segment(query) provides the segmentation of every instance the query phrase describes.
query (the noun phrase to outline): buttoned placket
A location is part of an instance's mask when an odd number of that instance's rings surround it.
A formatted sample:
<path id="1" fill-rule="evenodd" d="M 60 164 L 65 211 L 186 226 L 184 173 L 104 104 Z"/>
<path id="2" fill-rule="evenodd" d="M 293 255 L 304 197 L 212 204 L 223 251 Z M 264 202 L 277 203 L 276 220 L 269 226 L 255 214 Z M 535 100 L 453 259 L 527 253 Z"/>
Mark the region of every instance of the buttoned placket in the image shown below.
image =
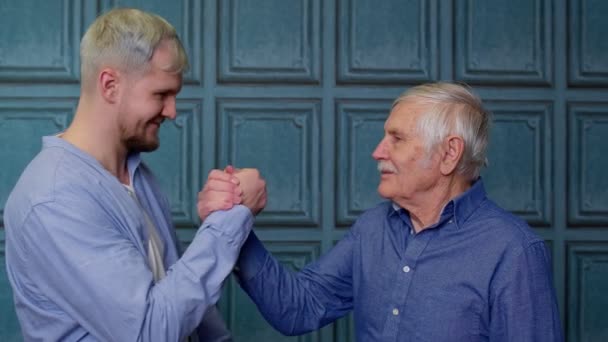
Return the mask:
<path id="1" fill-rule="evenodd" d="M 394 224 L 401 224 L 404 232 L 410 236 L 406 236 L 406 245 L 401 247 L 405 249 L 401 254 L 400 263 L 395 271 L 399 273 L 395 280 L 397 280 L 391 296 L 391 305 L 388 309 L 384 333 L 387 338 L 396 341 L 399 336 L 399 328 L 402 321 L 403 313 L 406 307 L 410 286 L 415 275 L 417 261 L 429 242 L 433 234 L 434 229 L 416 234 L 413 233 L 413 228 L 409 227 L 399 215 L 390 218 Z"/>

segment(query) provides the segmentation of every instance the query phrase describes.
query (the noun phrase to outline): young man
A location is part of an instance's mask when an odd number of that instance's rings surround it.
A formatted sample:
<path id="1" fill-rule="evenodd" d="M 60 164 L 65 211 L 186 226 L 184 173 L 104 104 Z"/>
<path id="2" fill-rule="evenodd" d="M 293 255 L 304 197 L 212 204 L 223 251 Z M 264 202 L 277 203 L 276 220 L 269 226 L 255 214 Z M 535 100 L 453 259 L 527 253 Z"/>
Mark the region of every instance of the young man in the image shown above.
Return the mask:
<path id="1" fill-rule="evenodd" d="M 543 242 L 525 222 L 500 208 L 487 197 L 479 173 L 485 163 L 490 119 L 480 100 L 466 88 L 457 84 L 439 83 L 414 87 L 396 100 L 385 124 L 385 135 L 373 153 L 380 172 L 379 194 L 390 200 L 362 214 L 344 238 L 324 256 L 297 273 L 292 273 L 280 265 L 252 233 L 243 247 L 237 265 L 241 286 L 250 296 L 266 319 L 277 329 L 287 335 L 301 334 L 320 328 L 353 310 L 357 341 L 519 341 L 559 341 L 563 339 L 552 281 L 550 257 Z"/>
<path id="2" fill-rule="evenodd" d="M 254 169 L 228 175 L 218 170 L 211 172 L 206 186 L 199 195 L 198 212 L 203 223 L 191 244 L 180 258 L 168 202 L 151 172 L 141 161 L 140 152 L 155 150 L 159 145 L 158 131 L 164 120 L 176 118 L 176 96 L 182 86 L 182 73 L 188 66 L 187 57 L 173 27 L 159 16 L 132 9 L 115 9 L 97 18 L 83 37 L 81 44 L 81 96 L 74 120 L 66 131 L 56 136 L 44 137 L 42 150 L 28 166 L 9 197 L 5 209 L 7 271 L 13 289 L 17 313 L 25 340 L 54 341 L 181 341 L 188 337 L 197 337 L 201 341 L 224 341 L 231 338 L 214 306 L 220 296 L 222 282 L 232 270 L 240 248 L 251 229 L 253 218 L 265 205 L 265 184 Z M 232 210 L 208 214 L 212 211 L 229 208 L 237 203 Z M 226 198 L 213 195 L 219 192 L 230 194 Z M 241 188 L 246 186 L 247 196 L 242 196 Z"/>

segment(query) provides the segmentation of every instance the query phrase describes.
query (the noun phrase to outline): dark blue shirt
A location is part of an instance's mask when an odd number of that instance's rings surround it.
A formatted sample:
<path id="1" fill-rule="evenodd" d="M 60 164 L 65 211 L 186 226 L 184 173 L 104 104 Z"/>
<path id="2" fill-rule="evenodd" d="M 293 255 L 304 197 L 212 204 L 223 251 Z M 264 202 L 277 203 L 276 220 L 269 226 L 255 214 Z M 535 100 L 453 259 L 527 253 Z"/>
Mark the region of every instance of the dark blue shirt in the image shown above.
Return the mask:
<path id="1" fill-rule="evenodd" d="M 415 235 L 407 212 L 386 202 L 362 214 L 342 240 L 326 254 L 296 274 L 278 263 L 252 232 L 239 256 L 237 275 L 242 287 L 254 301 L 265 318 L 277 329 L 287 335 L 301 334 L 320 328 L 353 310 L 357 341 L 562 341 L 563 337 L 552 279 L 550 257 L 543 242 L 525 222 L 500 208 L 487 197 L 482 183 L 479 179 L 470 189 L 446 205 L 437 223 Z"/>

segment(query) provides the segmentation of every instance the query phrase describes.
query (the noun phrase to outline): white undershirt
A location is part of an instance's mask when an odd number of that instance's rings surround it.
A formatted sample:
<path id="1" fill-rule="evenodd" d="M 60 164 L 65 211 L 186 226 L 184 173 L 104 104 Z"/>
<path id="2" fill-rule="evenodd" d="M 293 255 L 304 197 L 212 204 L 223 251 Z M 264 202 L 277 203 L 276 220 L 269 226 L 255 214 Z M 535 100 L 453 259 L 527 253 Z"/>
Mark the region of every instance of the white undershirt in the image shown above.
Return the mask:
<path id="1" fill-rule="evenodd" d="M 159 237 L 157 229 L 147 212 L 141 204 L 135 193 L 134 188 L 130 185 L 122 184 L 127 190 L 129 194 L 135 201 L 142 212 L 145 219 L 149 237 L 147 242 L 148 256 L 148 262 L 154 278 L 155 284 L 167 275 L 166 274 L 163 262 L 163 257 L 164 249 Z M 195 342 L 198 341 L 198 337 L 195 332 L 190 336 L 185 338 L 183 342 L 191 341 Z"/>
<path id="2" fill-rule="evenodd" d="M 145 219 L 149 237 L 147 242 L 148 256 L 148 260 L 149 266 L 153 274 L 155 283 L 159 281 L 166 275 L 163 260 L 164 249 L 156 227 L 148 214 L 141 204 L 135 193 L 134 188 L 130 185 L 123 184 L 127 190 L 129 194 L 135 201 L 142 212 Z"/>

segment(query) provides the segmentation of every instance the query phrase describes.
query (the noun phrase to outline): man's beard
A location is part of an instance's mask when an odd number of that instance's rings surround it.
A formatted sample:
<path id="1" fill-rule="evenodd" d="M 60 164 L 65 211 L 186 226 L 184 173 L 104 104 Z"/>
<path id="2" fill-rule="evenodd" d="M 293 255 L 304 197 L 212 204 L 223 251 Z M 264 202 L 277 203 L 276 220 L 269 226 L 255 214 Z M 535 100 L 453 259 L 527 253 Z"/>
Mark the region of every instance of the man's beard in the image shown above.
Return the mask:
<path id="1" fill-rule="evenodd" d="M 129 152 L 151 152 L 159 148 L 159 143 L 158 139 L 151 141 L 146 141 L 138 137 L 133 136 L 126 139 L 124 143 L 126 147 Z"/>
<path id="2" fill-rule="evenodd" d="M 157 135 L 155 139 L 147 140 L 146 137 L 146 130 L 144 129 L 143 133 L 139 135 L 135 134 L 129 134 L 126 128 L 123 125 L 121 128 L 123 139 L 123 144 L 129 152 L 133 152 L 137 153 L 142 152 L 151 152 L 159 148 L 159 139 Z"/>

